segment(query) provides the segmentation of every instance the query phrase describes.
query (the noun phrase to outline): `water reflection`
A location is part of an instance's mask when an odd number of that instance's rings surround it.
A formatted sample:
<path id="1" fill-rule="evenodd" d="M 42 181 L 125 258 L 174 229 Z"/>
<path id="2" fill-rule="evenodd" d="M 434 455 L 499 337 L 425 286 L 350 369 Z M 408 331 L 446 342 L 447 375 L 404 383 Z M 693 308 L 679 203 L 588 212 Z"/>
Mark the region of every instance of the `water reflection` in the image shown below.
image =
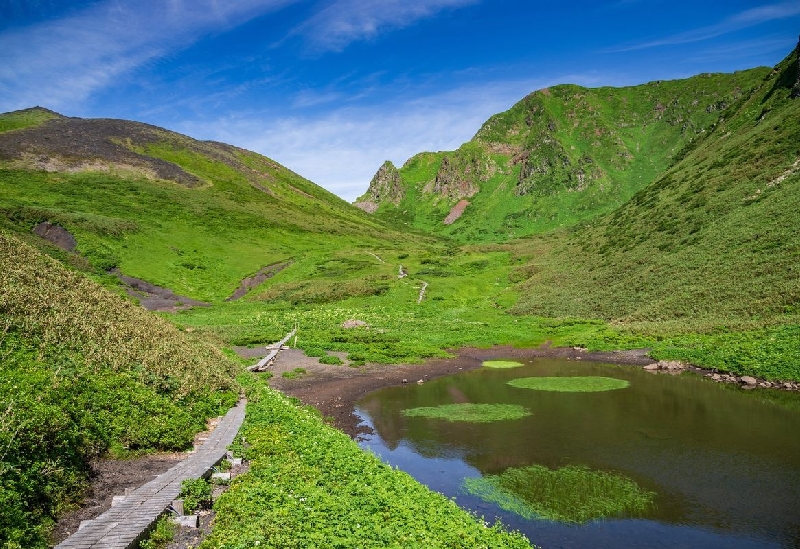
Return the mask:
<path id="1" fill-rule="evenodd" d="M 534 542 L 547 547 L 593 547 L 612 546 L 761 547 L 800 546 L 800 411 L 765 402 L 692 376 L 652 375 L 637 368 L 537 358 L 514 370 L 481 369 L 417 385 L 386 389 L 369 395 L 359 403 L 358 411 L 376 432 L 362 444 L 436 490 L 457 498 L 459 504 L 525 532 Z M 520 467 L 538 463 L 552 468 L 580 464 L 596 469 L 620 472 L 657 494 L 657 508 L 640 518 L 597 521 L 584 526 L 569 526 L 543 521 L 528 521 L 459 491 L 463 477 L 502 473 L 507 467 Z M 458 423 L 402 416 L 402 409 L 463 402 L 520 404 L 534 412 L 529 418 L 485 424 Z M 598 393 L 556 393 L 513 388 L 506 381 L 527 376 L 577 376 L 606 376 L 629 381 L 629 388 Z"/>

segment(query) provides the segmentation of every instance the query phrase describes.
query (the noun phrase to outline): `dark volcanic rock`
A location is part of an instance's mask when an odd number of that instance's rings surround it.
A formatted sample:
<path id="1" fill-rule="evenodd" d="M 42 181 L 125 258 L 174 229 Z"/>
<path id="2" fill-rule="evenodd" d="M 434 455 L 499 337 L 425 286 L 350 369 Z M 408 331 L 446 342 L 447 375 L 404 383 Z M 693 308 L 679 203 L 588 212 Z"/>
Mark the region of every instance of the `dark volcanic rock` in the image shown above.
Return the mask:
<path id="1" fill-rule="evenodd" d="M 66 251 L 74 251 L 77 245 L 76 240 L 72 234 L 62 227 L 46 221 L 35 226 L 31 232 L 50 242 L 56 246 Z"/>
<path id="2" fill-rule="evenodd" d="M 381 203 L 390 203 L 398 206 L 404 195 L 400 174 L 392 162 L 387 160 L 378 170 L 371 180 L 369 187 L 366 193 L 355 202 L 354 205 L 369 213 L 375 212 Z"/>

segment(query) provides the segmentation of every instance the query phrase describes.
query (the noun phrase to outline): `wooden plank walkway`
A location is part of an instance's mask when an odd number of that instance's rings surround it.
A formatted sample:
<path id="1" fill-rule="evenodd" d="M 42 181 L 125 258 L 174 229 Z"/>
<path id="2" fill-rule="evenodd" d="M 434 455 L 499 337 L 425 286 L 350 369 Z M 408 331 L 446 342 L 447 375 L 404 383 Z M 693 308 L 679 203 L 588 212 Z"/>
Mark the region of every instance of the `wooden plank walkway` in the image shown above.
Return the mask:
<path id="1" fill-rule="evenodd" d="M 224 457 L 227 448 L 233 441 L 244 419 L 246 402 L 243 400 L 231 409 L 212 432 L 206 442 L 187 458 L 153 480 L 125 496 L 123 500 L 93 520 L 87 521 L 81 529 L 56 546 L 56 549 L 128 549 L 135 546 L 144 537 L 155 522 L 179 494 L 183 479 L 204 477 Z"/>

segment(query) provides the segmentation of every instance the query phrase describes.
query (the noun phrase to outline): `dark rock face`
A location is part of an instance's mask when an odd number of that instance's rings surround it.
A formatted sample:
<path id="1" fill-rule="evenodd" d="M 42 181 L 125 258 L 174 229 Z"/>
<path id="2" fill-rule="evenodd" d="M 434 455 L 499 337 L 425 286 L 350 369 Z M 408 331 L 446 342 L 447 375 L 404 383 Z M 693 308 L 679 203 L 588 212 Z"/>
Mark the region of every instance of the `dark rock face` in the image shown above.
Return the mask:
<path id="1" fill-rule="evenodd" d="M 373 213 L 383 203 L 399 204 L 404 195 L 401 178 L 397 169 L 392 162 L 387 160 L 378 170 L 371 180 L 369 187 L 366 193 L 355 202 L 354 205 L 369 213 Z"/>
<path id="2" fill-rule="evenodd" d="M 0 160 L 19 160 L 34 164 L 34 167 L 48 171 L 75 171 L 108 163 L 142 170 L 160 179 L 168 180 L 191 187 L 201 184 L 198 178 L 172 163 L 135 152 L 132 148 L 137 146 L 141 147 L 163 140 L 165 132 L 154 126 L 122 120 L 102 119 L 56 118 L 36 127 L 10 133 L 0 134 Z"/>
<path id="3" fill-rule="evenodd" d="M 64 228 L 46 221 L 35 226 L 31 232 L 50 242 L 56 246 L 66 251 L 71 251 L 75 250 L 77 243 L 73 235 Z"/>
<path id="4" fill-rule="evenodd" d="M 450 159 L 449 157 L 445 157 L 442 162 L 439 170 L 437 174 L 432 188 L 432 192 L 446 198 L 454 200 L 459 200 L 473 196 L 480 190 L 475 181 L 474 172 L 469 164 L 462 166 L 461 163 Z"/>

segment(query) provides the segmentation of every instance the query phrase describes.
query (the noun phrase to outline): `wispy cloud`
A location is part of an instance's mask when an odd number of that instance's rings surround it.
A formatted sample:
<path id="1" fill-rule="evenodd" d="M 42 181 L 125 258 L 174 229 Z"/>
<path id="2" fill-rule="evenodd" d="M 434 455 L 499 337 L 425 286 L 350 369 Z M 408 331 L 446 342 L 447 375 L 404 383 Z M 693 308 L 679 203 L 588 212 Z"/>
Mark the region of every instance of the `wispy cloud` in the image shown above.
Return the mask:
<path id="1" fill-rule="evenodd" d="M 560 82 L 573 82 L 586 85 L 609 82 L 608 76 L 574 74 L 546 79 L 499 80 L 484 84 L 468 83 L 442 92 L 391 100 L 381 105 L 361 106 L 346 106 L 313 116 L 275 117 L 269 113 L 248 112 L 201 123 L 186 123 L 175 128 L 194 137 L 228 142 L 266 155 L 347 200 L 352 201 L 366 190 L 370 180 L 380 165 L 388 158 L 399 166 L 414 154 L 424 151 L 454 150 L 472 137 L 489 116 L 507 109 L 531 91 Z"/>
<path id="2" fill-rule="evenodd" d="M 354 41 L 373 38 L 383 32 L 408 26 L 419 20 L 433 16 L 445 10 L 458 8 L 477 3 L 481 0 L 335 0 L 316 13 L 302 24 L 291 31 L 289 35 L 303 35 L 317 50 L 327 50 L 340 51 Z"/>
<path id="3" fill-rule="evenodd" d="M 749 9 L 730 16 L 716 24 L 672 35 L 661 39 L 630 45 L 625 45 L 604 50 L 608 53 L 631 51 L 657 47 L 692 43 L 707 40 L 739 30 L 774 20 L 783 19 L 800 15 L 800 1 L 790 1 L 781 3 L 765 5 Z"/>
<path id="4" fill-rule="evenodd" d="M 9 29 L 0 35 L 0 110 L 9 110 L 38 104 L 56 109 L 75 106 L 96 91 L 104 88 L 126 73 L 174 50 L 190 44 L 206 33 L 225 30 L 257 16 L 280 8 L 297 0 L 241 0 L 234 2 L 219 2 L 215 0 L 136 0 L 125 2 L 107 0 L 65 18 L 16 29 Z"/>

